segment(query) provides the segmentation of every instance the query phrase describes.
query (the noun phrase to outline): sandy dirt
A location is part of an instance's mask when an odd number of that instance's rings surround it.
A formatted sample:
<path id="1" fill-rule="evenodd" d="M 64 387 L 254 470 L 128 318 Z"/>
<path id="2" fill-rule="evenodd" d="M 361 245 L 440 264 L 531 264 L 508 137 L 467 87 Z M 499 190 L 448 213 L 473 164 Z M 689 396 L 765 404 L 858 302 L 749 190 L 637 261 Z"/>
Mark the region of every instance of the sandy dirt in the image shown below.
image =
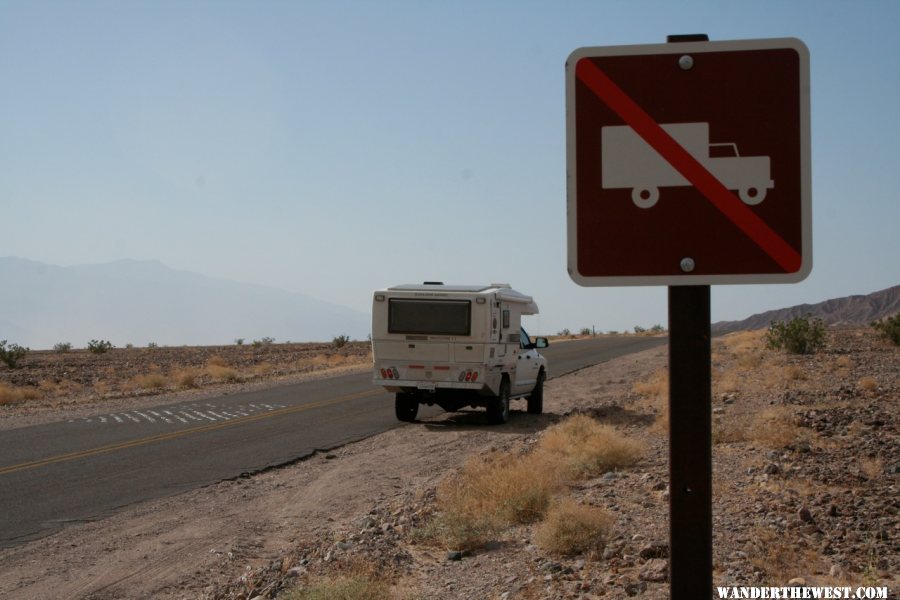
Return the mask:
<path id="1" fill-rule="evenodd" d="M 618 359 L 547 382 L 544 415 L 529 415 L 516 402 L 510 423 L 489 428 L 479 413 L 449 414 L 414 423 L 285 467 L 122 509 L 115 515 L 92 522 L 72 524 L 52 536 L 0 552 L 0 592 L 11 598 L 273 598 L 287 589 L 341 573 L 362 562 L 381 573 L 397 598 L 666 598 L 668 509 L 665 377 L 666 347 Z M 738 334 L 715 343 L 713 361 L 715 581 L 727 585 L 782 585 L 797 577 L 811 585 L 847 582 L 898 587 L 900 460 L 900 349 L 878 339 L 871 330 L 830 331 L 827 350 L 811 357 L 795 357 L 762 349 L 760 335 Z M 639 465 L 573 485 L 568 492 L 580 502 L 603 507 L 616 518 L 604 552 L 572 557 L 549 556 L 534 544 L 532 526 L 514 527 L 486 548 L 450 561 L 447 548 L 421 543 L 414 532 L 441 509 L 435 503 L 435 488 L 471 457 L 498 451 L 526 454 L 547 427 L 574 412 L 589 414 L 644 442 L 647 448 Z M 20 405 L 16 423 L 28 422 L 27 409 Z M 771 413 L 774 425 L 762 426 L 758 415 Z M 786 439 L 761 432 L 786 431 Z M 55 407 L 57 419 L 65 415 L 65 406 Z M 143 396 L 115 401 L 146 402 Z"/>

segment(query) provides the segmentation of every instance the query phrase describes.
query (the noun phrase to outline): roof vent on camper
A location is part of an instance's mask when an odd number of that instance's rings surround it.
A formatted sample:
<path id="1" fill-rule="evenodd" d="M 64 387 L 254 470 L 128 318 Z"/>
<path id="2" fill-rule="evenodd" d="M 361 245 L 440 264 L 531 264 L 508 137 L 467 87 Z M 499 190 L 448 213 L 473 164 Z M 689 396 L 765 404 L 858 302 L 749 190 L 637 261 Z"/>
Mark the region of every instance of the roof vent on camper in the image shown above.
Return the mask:
<path id="1" fill-rule="evenodd" d="M 444 285 L 444 283 L 443 282 L 435 281 L 426 281 L 422 283 L 424 284 L 422 285 Z"/>
<path id="2" fill-rule="evenodd" d="M 500 288 L 511 288 L 511 285 L 508 283 L 491 283 L 491 287 Z"/>

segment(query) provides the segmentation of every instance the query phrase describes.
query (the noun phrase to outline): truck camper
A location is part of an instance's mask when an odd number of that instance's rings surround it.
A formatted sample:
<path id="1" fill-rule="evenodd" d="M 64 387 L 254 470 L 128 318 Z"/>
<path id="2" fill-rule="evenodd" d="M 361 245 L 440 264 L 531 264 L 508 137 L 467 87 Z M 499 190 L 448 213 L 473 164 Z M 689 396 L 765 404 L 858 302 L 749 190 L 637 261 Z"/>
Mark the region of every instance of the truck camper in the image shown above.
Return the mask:
<path id="1" fill-rule="evenodd" d="M 508 284 L 470 285 L 445 285 L 439 282 L 427 282 L 421 285 L 400 285 L 376 291 L 373 300 L 372 323 L 372 343 L 374 362 L 374 383 L 395 394 L 395 413 L 400 421 L 415 421 L 420 404 L 437 405 L 447 411 L 457 411 L 468 406 L 486 408 L 489 423 L 504 424 L 509 419 L 510 399 L 526 398 L 528 413 L 539 414 L 543 408 L 543 388 L 547 373 L 547 361 L 537 350 L 548 346 L 547 338 L 540 337 L 532 340 L 521 326 L 521 316 L 538 314 L 538 307 L 532 298 L 511 288 Z"/>

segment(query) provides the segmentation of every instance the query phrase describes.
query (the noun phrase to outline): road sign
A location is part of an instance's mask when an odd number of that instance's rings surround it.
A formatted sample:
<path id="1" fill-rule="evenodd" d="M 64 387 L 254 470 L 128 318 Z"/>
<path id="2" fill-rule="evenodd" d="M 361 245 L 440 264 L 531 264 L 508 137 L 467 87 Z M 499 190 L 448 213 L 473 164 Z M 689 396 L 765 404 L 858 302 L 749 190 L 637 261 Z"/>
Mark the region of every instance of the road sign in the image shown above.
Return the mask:
<path id="1" fill-rule="evenodd" d="M 568 268 L 573 280 L 582 285 L 707 285 L 723 283 L 793 283 L 809 275 L 812 261 L 809 88 L 809 51 L 797 38 L 584 48 L 572 52 L 566 64 L 568 203 Z"/>

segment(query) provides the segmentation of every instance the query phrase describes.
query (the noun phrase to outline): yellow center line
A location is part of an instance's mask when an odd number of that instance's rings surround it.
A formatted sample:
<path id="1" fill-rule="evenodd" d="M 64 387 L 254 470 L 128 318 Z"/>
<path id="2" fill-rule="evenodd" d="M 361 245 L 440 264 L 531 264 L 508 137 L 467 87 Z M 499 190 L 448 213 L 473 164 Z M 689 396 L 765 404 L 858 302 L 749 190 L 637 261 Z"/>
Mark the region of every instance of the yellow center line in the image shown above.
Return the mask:
<path id="1" fill-rule="evenodd" d="M 146 437 L 50 457 L 38 460 L 0 468 L 0 475 L 36 468 L 52 464 L 74 460 L 130 448 L 173 439 L 197 433 L 201 433 L 249 423 L 265 419 L 334 405 L 382 393 L 382 390 L 375 389 L 362 392 L 291 407 L 277 409 L 264 413 L 237 418 L 218 423 L 214 423 Z"/>

